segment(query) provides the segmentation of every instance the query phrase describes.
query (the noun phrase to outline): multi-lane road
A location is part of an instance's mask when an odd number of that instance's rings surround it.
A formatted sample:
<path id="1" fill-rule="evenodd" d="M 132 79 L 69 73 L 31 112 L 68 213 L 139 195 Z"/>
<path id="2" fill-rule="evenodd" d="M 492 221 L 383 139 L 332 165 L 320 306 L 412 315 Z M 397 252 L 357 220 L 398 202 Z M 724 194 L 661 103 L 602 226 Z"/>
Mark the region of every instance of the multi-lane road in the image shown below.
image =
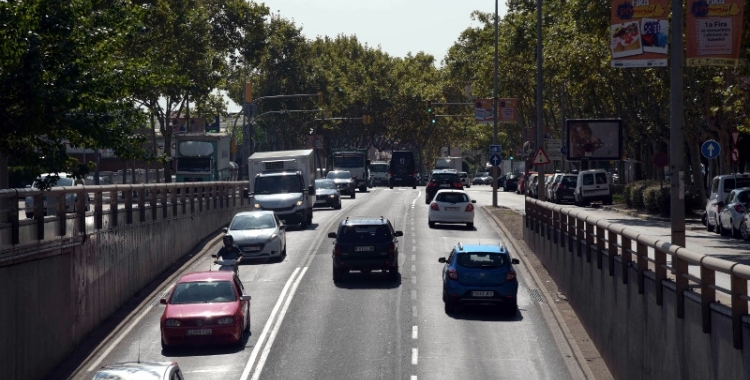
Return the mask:
<path id="1" fill-rule="evenodd" d="M 376 188 L 353 199 L 344 199 L 342 210 L 316 210 L 313 225 L 306 229 L 290 228 L 287 235 L 288 257 L 281 263 L 255 263 L 241 266 L 240 277 L 252 296 L 252 327 L 242 348 L 199 347 L 163 352 L 160 344 L 159 319 L 163 309 L 158 299 L 167 293 L 181 272 L 207 270 L 211 265 L 210 254 L 219 248 L 217 238 L 152 293 L 82 360 L 77 358 L 77 370 L 69 377 L 87 380 L 97 368 L 108 363 L 142 360 L 177 360 L 187 379 L 517 379 L 580 379 L 584 373 L 540 292 L 524 265 L 516 265 L 520 284 L 518 313 L 510 318 L 495 308 L 468 308 L 454 315 L 445 315 L 441 298 L 441 267 L 438 258 L 446 255 L 457 242 L 497 242 L 505 238 L 486 214 L 477 211 L 474 230 L 458 226 L 429 229 L 423 188 Z M 346 215 L 359 216 L 381 216 L 391 219 L 397 229 L 405 232 L 400 241 L 400 280 L 395 283 L 382 274 L 374 272 L 368 275 L 351 274 L 342 284 L 334 284 L 331 277 L 332 240 L 325 237 Z M 491 203 L 491 194 L 486 186 L 469 189 L 480 205 Z M 523 204 L 521 196 L 506 194 L 509 203 Z"/>

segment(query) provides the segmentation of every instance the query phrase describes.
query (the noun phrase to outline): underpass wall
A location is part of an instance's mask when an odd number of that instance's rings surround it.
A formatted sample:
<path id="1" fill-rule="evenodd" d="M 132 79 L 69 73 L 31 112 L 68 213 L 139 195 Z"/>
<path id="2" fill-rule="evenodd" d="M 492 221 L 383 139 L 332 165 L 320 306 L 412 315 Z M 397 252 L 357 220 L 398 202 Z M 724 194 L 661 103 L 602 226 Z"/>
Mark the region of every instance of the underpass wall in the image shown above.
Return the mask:
<path id="1" fill-rule="evenodd" d="M 0 266 L 0 325 L 9 326 L 0 342 L 0 379 L 42 379 L 72 351 L 83 339 L 132 296 L 188 253 L 205 238 L 216 233 L 229 222 L 234 214 L 247 208 L 247 204 L 238 200 L 217 208 L 216 202 L 206 201 L 205 207 L 196 207 L 195 213 L 180 213 L 178 208 L 169 208 L 166 217 L 162 217 L 162 209 L 152 213 L 148 207 L 142 221 L 126 224 L 125 212 L 119 212 L 117 227 L 111 227 L 111 215 L 105 215 L 104 228 L 81 236 L 63 238 L 53 245 L 47 245 L 44 251 L 25 255 L 14 262 Z M 134 213 L 133 219 L 138 219 L 140 214 Z"/>
<path id="2" fill-rule="evenodd" d="M 602 254 L 600 268 L 594 249 L 587 249 L 586 244 L 570 244 L 566 236 L 557 236 L 557 244 L 553 233 L 542 234 L 543 228 L 527 225 L 524 231 L 524 239 L 543 264 L 567 298 L 616 379 L 629 380 L 685 379 L 750 380 L 750 349 L 735 349 L 733 345 L 731 312 L 725 305 L 713 304 L 711 308 L 711 333 L 703 333 L 700 296 L 693 292 L 685 292 L 685 316 L 679 319 L 676 314 L 677 293 L 673 282 L 663 281 L 663 305 L 657 305 L 656 289 L 657 281 L 650 271 L 643 278 L 643 294 L 639 293 L 637 270 L 631 264 L 625 271 L 619 256 L 615 257 L 611 275 L 606 252 Z M 746 347 L 750 341 L 750 321 L 745 317 L 743 336 Z"/>

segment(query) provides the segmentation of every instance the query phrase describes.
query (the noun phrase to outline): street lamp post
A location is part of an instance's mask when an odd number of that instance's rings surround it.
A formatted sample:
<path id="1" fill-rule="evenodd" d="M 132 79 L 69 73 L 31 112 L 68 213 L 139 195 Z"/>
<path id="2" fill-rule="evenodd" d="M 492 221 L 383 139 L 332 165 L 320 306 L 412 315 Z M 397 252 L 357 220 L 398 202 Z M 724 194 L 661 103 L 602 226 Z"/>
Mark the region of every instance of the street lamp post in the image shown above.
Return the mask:
<path id="1" fill-rule="evenodd" d="M 542 4 L 543 0 L 537 0 L 536 9 L 537 7 L 537 44 L 536 48 L 537 80 L 536 105 L 537 116 L 536 117 L 536 144 L 537 150 L 541 148 L 543 143 L 543 98 L 542 94 L 543 88 L 542 53 Z M 538 199 L 544 201 L 546 196 L 544 189 L 545 181 L 545 165 L 543 164 L 537 169 L 538 175 Z"/>
<path id="2" fill-rule="evenodd" d="M 494 31 L 495 38 L 494 57 L 494 75 L 493 98 L 493 145 L 498 145 L 498 63 L 498 0 L 495 0 Z M 494 208 L 498 206 L 497 201 L 498 167 L 493 164 L 492 171 L 492 176 L 493 180 L 492 189 L 492 202 Z"/>

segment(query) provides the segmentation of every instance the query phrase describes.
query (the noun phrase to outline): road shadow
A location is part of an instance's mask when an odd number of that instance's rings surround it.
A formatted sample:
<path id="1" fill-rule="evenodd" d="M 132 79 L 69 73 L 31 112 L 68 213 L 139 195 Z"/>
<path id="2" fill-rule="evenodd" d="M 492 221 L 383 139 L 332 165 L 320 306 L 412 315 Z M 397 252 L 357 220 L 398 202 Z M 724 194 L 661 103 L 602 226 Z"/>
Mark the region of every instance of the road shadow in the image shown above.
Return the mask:
<path id="1" fill-rule="evenodd" d="M 341 280 L 335 283 L 335 287 L 346 289 L 392 289 L 400 287 L 402 282 L 402 276 L 400 272 L 396 280 L 391 279 L 390 275 L 386 272 L 378 271 L 373 271 L 368 273 L 364 273 L 357 271 L 352 271 L 343 276 Z"/>
<path id="2" fill-rule="evenodd" d="M 443 224 L 439 222 L 435 222 L 438 223 L 431 227 L 430 228 L 438 230 L 458 230 L 471 231 L 475 231 L 478 230 L 474 227 L 469 227 L 463 224 Z"/>
<path id="3" fill-rule="evenodd" d="M 519 322 L 523 320 L 523 316 L 520 309 L 516 309 L 515 312 L 509 312 L 505 307 L 497 305 L 466 305 L 457 308 L 455 311 L 447 314 L 451 318 L 463 320 L 484 321 L 509 322 Z"/>

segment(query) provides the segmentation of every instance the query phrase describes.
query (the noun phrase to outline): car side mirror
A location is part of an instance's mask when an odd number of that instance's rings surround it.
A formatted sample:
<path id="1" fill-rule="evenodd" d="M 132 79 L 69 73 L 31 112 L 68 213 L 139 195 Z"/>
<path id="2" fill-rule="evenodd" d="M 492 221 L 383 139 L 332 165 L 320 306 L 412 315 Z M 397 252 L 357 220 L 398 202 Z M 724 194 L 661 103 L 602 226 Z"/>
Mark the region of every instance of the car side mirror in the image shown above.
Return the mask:
<path id="1" fill-rule="evenodd" d="M 447 261 L 445 257 L 440 257 L 438 260 L 438 262 L 442 263 L 446 263 Z"/>
<path id="2" fill-rule="evenodd" d="M 514 264 L 520 264 L 520 263 L 519 259 L 514 259 L 516 258 L 512 259 L 511 258 L 511 263 Z"/>
<path id="3" fill-rule="evenodd" d="M 287 228 L 288 227 L 284 224 L 280 224 L 279 227 L 280 230 L 285 231 Z"/>
<path id="4" fill-rule="evenodd" d="M 212 254 L 211 257 L 216 258 L 219 256 L 216 254 Z"/>
<path id="5" fill-rule="evenodd" d="M 243 295 L 240 297 L 241 301 L 249 301 L 251 300 L 251 296 L 249 295 Z"/>
<path id="6" fill-rule="evenodd" d="M 331 232 L 327 234 L 328 238 L 336 238 L 336 232 Z"/>
<path id="7" fill-rule="evenodd" d="M 396 237 L 400 237 L 403 236 L 403 232 L 401 231 L 395 231 L 395 235 Z"/>
<path id="8" fill-rule="evenodd" d="M 227 233 L 228 231 L 228 227 L 223 227 L 222 230 L 222 232 Z"/>
<path id="9" fill-rule="evenodd" d="M 476 203 L 476 200 L 472 199 L 471 202 L 472 203 Z"/>
<path id="10" fill-rule="evenodd" d="M 162 304 L 166 305 L 167 303 L 167 301 L 166 297 L 164 297 L 160 299 L 160 304 Z"/>

